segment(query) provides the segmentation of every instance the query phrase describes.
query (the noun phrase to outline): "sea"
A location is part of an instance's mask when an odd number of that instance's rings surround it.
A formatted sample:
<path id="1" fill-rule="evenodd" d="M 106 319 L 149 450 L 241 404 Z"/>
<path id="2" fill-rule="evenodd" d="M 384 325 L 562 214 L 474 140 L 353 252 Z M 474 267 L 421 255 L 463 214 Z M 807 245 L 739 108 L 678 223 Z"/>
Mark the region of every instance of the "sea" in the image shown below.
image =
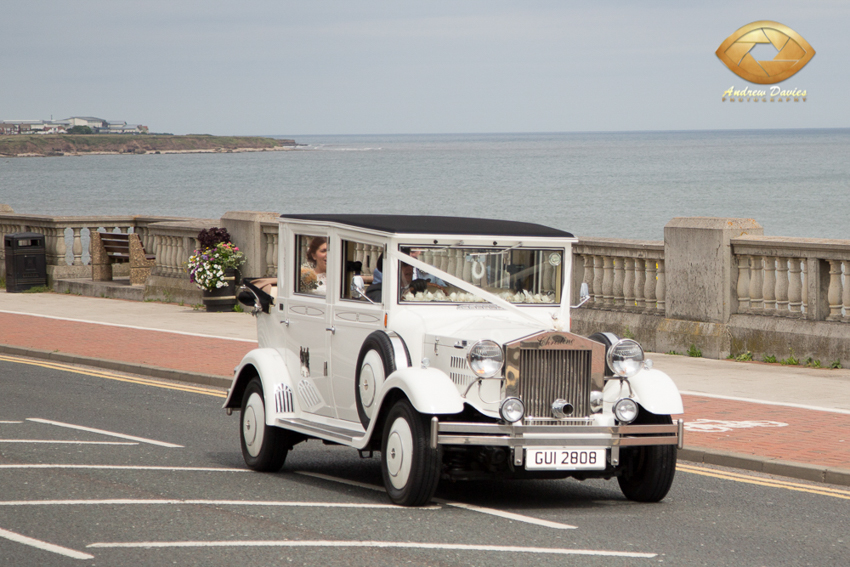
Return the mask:
<path id="1" fill-rule="evenodd" d="M 289 136 L 300 145 L 294 150 L 274 152 L 0 158 L 0 204 L 10 205 L 16 212 L 43 215 L 158 215 L 219 218 L 227 211 L 270 211 L 280 213 L 390 213 L 495 218 L 533 222 L 566 230 L 578 236 L 662 240 L 664 227 L 673 217 L 692 216 L 753 218 L 763 226 L 766 235 L 850 240 L 850 129 L 784 130 L 567 133 Z"/>

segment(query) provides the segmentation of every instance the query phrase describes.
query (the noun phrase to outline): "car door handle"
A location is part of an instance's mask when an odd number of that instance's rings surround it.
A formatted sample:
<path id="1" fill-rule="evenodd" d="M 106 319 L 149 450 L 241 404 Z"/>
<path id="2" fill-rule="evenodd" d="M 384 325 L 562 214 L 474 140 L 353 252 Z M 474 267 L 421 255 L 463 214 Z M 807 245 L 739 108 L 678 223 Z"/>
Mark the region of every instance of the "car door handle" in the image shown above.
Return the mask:
<path id="1" fill-rule="evenodd" d="M 332 332 L 330 333 L 335 334 L 335 327 L 333 326 L 329 327 L 327 327 L 326 330 Z"/>

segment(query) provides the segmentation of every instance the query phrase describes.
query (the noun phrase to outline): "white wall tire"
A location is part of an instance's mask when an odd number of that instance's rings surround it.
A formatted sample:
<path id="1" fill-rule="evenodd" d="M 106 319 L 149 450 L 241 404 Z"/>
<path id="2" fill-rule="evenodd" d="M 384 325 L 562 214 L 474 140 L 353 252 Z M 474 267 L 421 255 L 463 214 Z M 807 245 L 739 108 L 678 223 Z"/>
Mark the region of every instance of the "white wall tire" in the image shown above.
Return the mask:
<path id="1" fill-rule="evenodd" d="M 364 341 L 359 354 L 355 379 L 355 402 L 359 417 L 364 429 L 368 429 L 370 423 L 377 410 L 378 395 L 386 378 L 395 371 L 397 367 L 392 342 L 384 331 L 374 331 Z"/>
<path id="2" fill-rule="evenodd" d="M 428 503 L 436 490 L 439 481 L 441 469 L 441 451 L 430 447 L 429 439 L 430 433 L 428 418 L 417 412 L 406 399 L 401 399 L 394 404 L 387 415 L 383 430 L 381 452 L 382 475 L 385 487 L 390 498 L 394 503 L 406 506 L 420 506 Z"/>
<path id="3" fill-rule="evenodd" d="M 240 439 L 243 458 L 247 466 L 254 470 L 266 472 L 275 472 L 281 469 L 291 445 L 287 431 L 276 427 L 265 425 L 265 408 L 263 396 L 262 384 L 259 378 L 255 377 L 248 384 L 243 395 L 240 417 Z"/>

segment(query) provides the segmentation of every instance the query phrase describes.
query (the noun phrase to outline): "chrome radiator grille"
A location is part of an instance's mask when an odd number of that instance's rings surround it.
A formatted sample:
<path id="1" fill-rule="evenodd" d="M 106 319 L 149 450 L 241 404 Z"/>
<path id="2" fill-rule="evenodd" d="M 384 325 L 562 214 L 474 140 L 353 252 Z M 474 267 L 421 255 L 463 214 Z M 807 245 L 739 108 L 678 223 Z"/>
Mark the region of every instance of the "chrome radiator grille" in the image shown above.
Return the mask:
<path id="1" fill-rule="evenodd" d="M 570 417 L 585 417 L 590 415 L 589 402 L 591 386 L 591 372 L 592 350 L 545 350 L 520 348 L 518 395 L 525 405 L 527 417 L 552 418 L 551 402 L 561 398 L 572 404 L 574 411 Z"/>

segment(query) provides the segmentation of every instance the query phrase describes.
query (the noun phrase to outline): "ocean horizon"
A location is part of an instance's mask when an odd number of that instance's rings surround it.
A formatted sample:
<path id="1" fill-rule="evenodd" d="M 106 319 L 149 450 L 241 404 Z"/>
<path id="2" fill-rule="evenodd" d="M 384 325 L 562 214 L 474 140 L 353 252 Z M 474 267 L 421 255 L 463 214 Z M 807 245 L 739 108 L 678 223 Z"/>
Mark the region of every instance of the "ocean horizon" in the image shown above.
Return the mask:
<path id="1" fill-rule="evenodd" d="M 764 226 L 765 234 L 794 237 L 850 239 L 850 232 L 841 214 L 850 201 L 850 129 L 837 129 L 665 131 L 463 134 L 274 135 L 304 144 L 293 150 L 271 152 L 52 157 L 48 158 L 0 158 L 0 201 L 20 213 L 46 215 L 159 215 L 218 218 L 227 211 L 246 210 L 286 213 L 383 213 L 500 218 L 545 224 L 583 236 L 662 240 L 664 225 L 676 216 L 751 217 Z"/>

